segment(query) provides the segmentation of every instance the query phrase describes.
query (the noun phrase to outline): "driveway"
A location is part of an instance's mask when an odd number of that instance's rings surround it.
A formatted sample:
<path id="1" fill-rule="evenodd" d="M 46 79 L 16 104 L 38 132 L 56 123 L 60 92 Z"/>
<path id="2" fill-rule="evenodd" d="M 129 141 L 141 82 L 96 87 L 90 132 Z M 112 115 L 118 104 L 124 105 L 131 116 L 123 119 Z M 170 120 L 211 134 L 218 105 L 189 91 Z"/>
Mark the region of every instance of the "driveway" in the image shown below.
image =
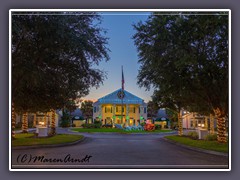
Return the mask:
<path id="1" fill-rule="evenodd" d="M 228 157 L 226 157 L 208 154 L 191 150 L 166 142 L 161 138 L 167 134 L 116 134 L 86 133 L 82 133 L 86 137 L 84 141 L 78 144 L 70 146 L 50 148 L 45 148 L 21 150 L 12 150 L 12 168 L 89 168 L 165 168 L 169 169 L 176 168 L 184 168 L 182 169 L 191 168 L 214 168 L 212 169 L 221 168 L 228 168 Z M 66 133 L 66 130 L 60 129 L 58 131 Z"/>

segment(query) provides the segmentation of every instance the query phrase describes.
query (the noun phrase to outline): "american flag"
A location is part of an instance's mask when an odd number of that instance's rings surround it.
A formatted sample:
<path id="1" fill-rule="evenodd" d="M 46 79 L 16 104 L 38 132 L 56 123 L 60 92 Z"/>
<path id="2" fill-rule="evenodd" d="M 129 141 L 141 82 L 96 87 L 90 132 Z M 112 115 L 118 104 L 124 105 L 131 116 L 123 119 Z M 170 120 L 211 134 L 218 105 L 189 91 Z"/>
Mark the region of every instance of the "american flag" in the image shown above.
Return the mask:
<path id="1" fill-rule="evenodd" d="M 122 90 L 124 90 L 124 82 L 125 84 L 124 78 L 123 69 L 123 65 L 122 67 Z"/>

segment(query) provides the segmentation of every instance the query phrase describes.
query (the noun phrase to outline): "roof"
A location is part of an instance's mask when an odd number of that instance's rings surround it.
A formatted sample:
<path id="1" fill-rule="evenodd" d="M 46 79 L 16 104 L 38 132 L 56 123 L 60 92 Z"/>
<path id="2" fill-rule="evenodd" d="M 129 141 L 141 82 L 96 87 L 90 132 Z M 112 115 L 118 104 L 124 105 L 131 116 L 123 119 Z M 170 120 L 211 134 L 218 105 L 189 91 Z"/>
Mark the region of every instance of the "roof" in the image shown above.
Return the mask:
<path id="1" fill-rule="evenodd" d="M 121 88 L 103 97 L 98 99 L 98 101 L 94 103 L 94 105 L 103 104 L 121 104 L 123 100 L 123 105 L 124 104 L 139 104 L 146 105 L 146 104 L 143 99 L 140 98 L 125 90 L 124 89 L 124 94 L 125 94 L 123 99 L 122 101 L 118 96 L 118 92 L 122 90 Z"/>
<path id="2" fill-rule="evenodd" d="M 81 110 L 79 109 L 81 108 L 78 108 L 74 110 L 71 114 L 71 116 L 82 116 L 83 114 Z"/>
<path id="3" fill-rule="evenodd" d="M 156 120 L 168 120 L 169 118 L 167 114 L 165 109 L 159 109 L 156 116 Z"/>

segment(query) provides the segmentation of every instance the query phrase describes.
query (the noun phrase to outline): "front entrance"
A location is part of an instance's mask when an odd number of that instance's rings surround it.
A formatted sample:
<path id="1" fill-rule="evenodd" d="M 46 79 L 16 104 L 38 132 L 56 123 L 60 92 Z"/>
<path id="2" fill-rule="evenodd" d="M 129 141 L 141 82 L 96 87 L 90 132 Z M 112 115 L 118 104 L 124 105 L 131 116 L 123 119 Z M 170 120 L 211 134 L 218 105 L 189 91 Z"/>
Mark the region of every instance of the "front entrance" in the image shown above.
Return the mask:
<path id="1" fill-rule="evenodd" d="M 131 126 L 135 125 L 135 121 L 134 123 L 135 120 L 134 119 L 130 119 L 129 122 L 129 126 Z"/>

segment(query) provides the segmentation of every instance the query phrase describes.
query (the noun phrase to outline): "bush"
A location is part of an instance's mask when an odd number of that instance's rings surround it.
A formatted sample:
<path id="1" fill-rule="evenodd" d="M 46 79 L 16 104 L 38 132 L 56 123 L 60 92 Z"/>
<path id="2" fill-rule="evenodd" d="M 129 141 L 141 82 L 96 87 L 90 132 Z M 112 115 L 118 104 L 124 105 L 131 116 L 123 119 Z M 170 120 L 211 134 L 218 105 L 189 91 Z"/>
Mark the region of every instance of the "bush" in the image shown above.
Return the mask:
<path id="1" fill-rule="evenodd" d="M 190 138 L 195 140 L 199 138 L 198 135 L 199 134 L 195 131 L 190 131 L 192 132 L 188 132 L 187 136 L 190 137 Z"/>
<path id="2" fill-rule="evenodd" d="M 95 121 L 94 124 L 82 124 L 82 127 L 85 128 L 91 129 L 94 128 L 101 128 L 101 123 Z M 95 124 L 95 122 L 96 122 L 96 123 Z"/>
<path id="3" fill-rule="evenodd" d="M 155 129 L 157 130 L 159 130 L 163 127 L 161 125 L 157 124 L 155 124 Z"/>
<path id="4" fill-rule="evenodd" d="M 93 123 L 94 127 L 92 128 L 101 128 L 102 124 L 102 122 L 100 121 L 94 121 L 94 125 Z"/>
<path id="5" fill-rule="evenodd" d="M 207 141 L 217 141 L 217 134 L 208 134 L 207 137 L 206 135 L 204 139 Z"/>
<path id="6" fill-rule="evenodd" d="M 114 126 L 111 124 L 104 124 L 106 125 L 102 125 L 102 127 L 107 128 L 112 128 Z"/>
<path id="7" fill-rule="evenodd" d="M 147 122 L 144 122 L 140 123 L 141 126 L 144 127 L 146 123 Z"/>

